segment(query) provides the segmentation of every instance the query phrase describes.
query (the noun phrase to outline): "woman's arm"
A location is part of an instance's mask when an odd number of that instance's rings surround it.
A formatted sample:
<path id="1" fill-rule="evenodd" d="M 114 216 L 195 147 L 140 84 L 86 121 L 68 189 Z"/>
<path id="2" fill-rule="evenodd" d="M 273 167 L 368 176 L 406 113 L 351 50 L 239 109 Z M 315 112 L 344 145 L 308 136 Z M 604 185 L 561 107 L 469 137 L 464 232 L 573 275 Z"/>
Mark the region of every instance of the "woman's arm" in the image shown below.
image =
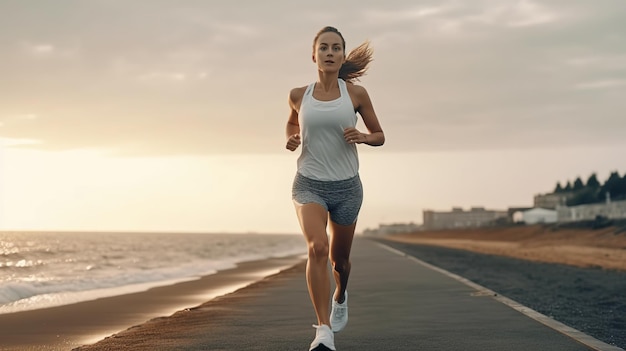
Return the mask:
<path id="1" fill-rule="evenodd" d="M 296 88 L 292 89 L 289 95 L 289 102 L 290 112 L 286 127 L 286 133 L 287 141 L 286 148 L 291 151 L 295 151 L 299 146 L 301 142 L 300 133 L 300 128 L 298 120 L 298 114 L 299 108 L 304 92 L 303 88 Z"/>
<path id="2" fill-rule="evenodd" d="M 353 85 L 349 86 L 349 90 L 355 98 L 356 102 L 356 110 L 361 116 L 365 125 L 369 132 L 369 134 L 359 132 L 358 130 L 351 128 L 344 133 L 348 142 L 351 143 L 364 143 L 373 146 L 380 146 L 384 144 L 385 140 L 385 136 L 372 104 L 371 100 L 365 88 L 361 86 Z"/>

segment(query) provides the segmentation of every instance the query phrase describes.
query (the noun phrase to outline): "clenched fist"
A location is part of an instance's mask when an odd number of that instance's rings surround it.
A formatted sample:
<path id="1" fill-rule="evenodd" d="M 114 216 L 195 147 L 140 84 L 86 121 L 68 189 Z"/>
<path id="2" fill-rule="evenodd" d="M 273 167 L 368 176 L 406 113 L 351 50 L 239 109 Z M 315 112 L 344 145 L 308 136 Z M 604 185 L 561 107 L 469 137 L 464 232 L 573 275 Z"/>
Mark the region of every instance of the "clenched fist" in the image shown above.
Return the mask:
<path id="1" fill-rule="evenodd" d="M 286 148 L 291 151 L 295 151 L 300 145 L 301 143 L 301 139 L 300 134 L 294 134 L 289 137 L 287 141 Z"/>
<path id="2" fill-rule="evenodd" d="M 367 138 L 366 135 L 360 132 L 355 128 L 348 128 L 344 129 L 344 137 L 345 141 L 349 144 L 356 144 L 363 143 L 367 142 Z"/>

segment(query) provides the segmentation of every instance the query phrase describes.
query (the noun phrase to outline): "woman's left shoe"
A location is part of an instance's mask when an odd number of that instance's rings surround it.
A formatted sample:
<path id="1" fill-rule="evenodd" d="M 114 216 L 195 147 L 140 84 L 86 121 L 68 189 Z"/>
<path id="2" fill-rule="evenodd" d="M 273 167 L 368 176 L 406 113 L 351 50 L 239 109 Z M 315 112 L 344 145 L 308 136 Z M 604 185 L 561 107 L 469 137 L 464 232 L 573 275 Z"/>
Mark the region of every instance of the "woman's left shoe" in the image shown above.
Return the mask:
<path id="1" fill-rule="evenodd" d="M 346 325 L 348 321 L 348 295 L 347 290 L 344 294 L 344 299 L 343 303 L 338 303 L 333 298 L 332 305 L 332 309 L 330 317 L 331 327 L 333 332 L 338 332 L 342 330 Z"/>

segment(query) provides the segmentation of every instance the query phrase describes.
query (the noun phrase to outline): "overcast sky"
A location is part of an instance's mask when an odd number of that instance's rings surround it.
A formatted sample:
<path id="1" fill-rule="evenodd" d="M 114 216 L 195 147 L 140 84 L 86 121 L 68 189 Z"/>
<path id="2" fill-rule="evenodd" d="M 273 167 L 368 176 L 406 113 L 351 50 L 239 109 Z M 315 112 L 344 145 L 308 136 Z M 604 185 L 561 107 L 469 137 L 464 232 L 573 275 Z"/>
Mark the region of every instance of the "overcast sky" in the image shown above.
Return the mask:
<path id="1" fill-rule="evenodd" d="M 276 152 L 283 147 L 282 131 L 287 115 L 286 98 L 289 88 L 304 85 L 317 77 L 310 56 L 312 36 L 325 24 L 335 25 L 345 34 L 348 49 L 370 39 L 375 52 L 370 74 L 361 82 L 369 89 L 383 125 L 390 136 L 386 151 L 515 148 L 521 147 L 624 143 L 626 94 L 626 8 L 622 0 L 582 1 L 361 1 L 317 2 L 283 1 L 89 1 L 0 1 L 0 121 L 2 138 L 34 140 L 37 148 L 52 149 L 105 148 L 122 154 L 199 154 L 233 152 Z"/>
<path id="2" fill-rule="evenodd" d="M 489 0 L 393 1 L 317 1 L 65 0 L 0 0 L 0 136 L 6 149 L 54 152 L 96 150 L 104 157 L 200 157 L 222 155 L 284 155 L 284 128 L 288 113 L 287 94 L 291 88 L 308 84 L 318 78 L 311 57 L 312 38 L 323 25 L 335 25 L 345 36 L 348 50 L 369 39 L 375 54 L 370 70 L 360 83 L 367 87 L 388 139 L 384 148 L 361 151 L 379 154 L 540 150 L 597 148 L 603 155 L 615 149 L 611 168 L 624 166 L 617 153 L 626 147 L 626 10 L 623 0 L 566 0 L 520 1 Z M 543 179 L 551 184 L 563 179 Z"/>

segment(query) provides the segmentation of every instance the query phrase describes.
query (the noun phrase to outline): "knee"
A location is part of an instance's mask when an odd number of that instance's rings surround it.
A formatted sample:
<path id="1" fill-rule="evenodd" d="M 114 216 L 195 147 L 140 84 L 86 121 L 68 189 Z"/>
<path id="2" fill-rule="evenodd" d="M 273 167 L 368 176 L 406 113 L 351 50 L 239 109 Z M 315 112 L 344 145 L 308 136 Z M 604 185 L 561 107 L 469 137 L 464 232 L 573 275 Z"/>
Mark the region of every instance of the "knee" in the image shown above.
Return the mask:
<path id="1" fill-rule="evenodd" d="M 309 258 L 319 260 L 328 259 L 329 249 L 329 245 L 327 241 L 320 240 L 316 240 L 309 243 L 308 254 Z"/>

